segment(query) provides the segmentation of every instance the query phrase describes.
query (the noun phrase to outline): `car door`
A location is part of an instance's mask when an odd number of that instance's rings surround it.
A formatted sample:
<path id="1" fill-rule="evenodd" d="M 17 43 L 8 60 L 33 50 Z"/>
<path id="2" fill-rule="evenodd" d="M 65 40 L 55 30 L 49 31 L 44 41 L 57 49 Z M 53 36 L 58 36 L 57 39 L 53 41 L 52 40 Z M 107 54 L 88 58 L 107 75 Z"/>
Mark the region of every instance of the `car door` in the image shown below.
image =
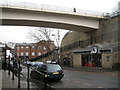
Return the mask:
<path id="1" fill-rule="evenodd" d="M 42 75 L 41 76 L 41 80 L 44 81 L 45 79 L 45 77 L 44 77 L 47 72 L 46 69 L 47 71 L 46 67 L 48 67 L 46 65 L 42 65 L 41 69 L 40 70 L 40 71 Z"/>
<path id="2" fill-rule="evenodd" d="M 33 78 L 37 78 L 37 75 L 36 77 L 37 73 L 36 71 L 38 67 L 35 67 L 31 72 L 31 77 Z"/>
<path id="3" fill-rule="evenodd" d="M 40 72 L 43 74 L 46 74 L 46 65 L 42 65 L 41 70 L 40 68 Z"/>
<path id="4" fill-rule="evenodd" d="M 42 67 L 41 69 L 41 66 L 38 66 L 37 70 L 36 68 L 35 74 L 36 78 L 40 80 L 42 76 L 41 71 Z"/>

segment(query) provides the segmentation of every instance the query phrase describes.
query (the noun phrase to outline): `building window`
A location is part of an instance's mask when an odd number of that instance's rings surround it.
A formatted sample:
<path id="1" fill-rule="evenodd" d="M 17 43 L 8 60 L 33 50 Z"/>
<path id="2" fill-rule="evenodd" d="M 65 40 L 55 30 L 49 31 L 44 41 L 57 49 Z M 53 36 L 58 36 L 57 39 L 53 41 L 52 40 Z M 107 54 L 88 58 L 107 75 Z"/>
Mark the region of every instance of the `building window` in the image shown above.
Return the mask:
<path id="1" fill-rule="evenodd" d="M 36 53 L 32 52 L 32 56 L 36 55 L 34 54 Z"/>
<path id="2" fill-rule="evenodd" d="M 23 52 L 21 52 L 21 56 L 23 56 Z"/>
<path id="3" fill-rule="evenodd" d="M 28 56 L 28 52 L 26 52 L 26 56 Z"/>
<path id="4" fill-rule="evenodd" d="M 46 50 L 46 47 L 44 47 L 44 50 Z"/>
<path id="5" fill-rule="evenodd" d="M 41 46 L 39 46 L 38 49 L 41 50 Z"/>
<path id="6" fill-rule="evenodd" d="M 44 52 L 45 55 L 47 52 Z"/>
<path id="7" fill-rule="evenodd" d="M 41 52 L 40 53 L 39 51 L 38 56 L 41 56 Z"/>
<path id="8" fill-rule="evenodd" d="M 30 48 L 28 47 L 30 46 L 26 46 L 26 49 Z"/>
<path id="9" fill-rule="evenodd" d="M 23 46 L 21 46 L 21 49 L 23 49 Z"/>
<path id="10" fill-rule="evenodd" d="M 36 46 L 32 46 L 32 49 L 36 48 L 34 47 Z"/>
<path id="11" fill-rule="evenodd" d="M 19 47 L 17 47 L 17 50 L 19 50 Z"/>
<path id="12" fill-rule="evenodd" d="M 19 52 L 18 51 L 17 56 L 19 56 Z"/>

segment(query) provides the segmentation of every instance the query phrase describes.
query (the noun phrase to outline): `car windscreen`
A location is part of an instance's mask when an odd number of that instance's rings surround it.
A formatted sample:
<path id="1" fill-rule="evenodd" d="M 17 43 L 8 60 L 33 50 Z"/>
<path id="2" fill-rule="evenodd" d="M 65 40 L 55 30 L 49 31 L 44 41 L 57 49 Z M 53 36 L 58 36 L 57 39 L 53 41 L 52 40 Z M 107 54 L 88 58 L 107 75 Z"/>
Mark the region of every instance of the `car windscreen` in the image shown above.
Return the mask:
<path id="1" fill-rule="evenodd" d="M 47 69 L 50 73 L 51 72 L 62 70 L 62 68 L 58 65 L 48 65 Z"/>

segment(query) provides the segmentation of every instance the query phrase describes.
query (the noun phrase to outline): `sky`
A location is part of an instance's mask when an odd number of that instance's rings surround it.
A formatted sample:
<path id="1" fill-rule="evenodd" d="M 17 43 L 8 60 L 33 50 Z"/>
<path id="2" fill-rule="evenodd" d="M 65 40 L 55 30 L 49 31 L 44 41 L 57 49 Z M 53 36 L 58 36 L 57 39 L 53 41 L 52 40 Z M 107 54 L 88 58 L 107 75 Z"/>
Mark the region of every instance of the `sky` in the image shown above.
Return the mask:
<path id="1" fill-rule="evenodd" d="M 34 3 L 40 4 L 51 5 L 55 6 L 68 7 L 72 8 L 74 7 L 80 9 L 93 11 L 100 12 L 107 12 L 109 13 L 113 11 L 117 4 L 117 2 L 120 0 L 7 0 L 5 1 L 19 2 L 17 1 L 21 2 L 25 2 Z M 0 26 L 0 42 L 4 42 L 2 43 L 9 42 L 18 42 L 16 43 L 28 42 L 30 43 L 31 42 L 27 37 L 27 33 L 30 29 L 34 29 L 33 27 L 23 26 Z M 62 32 L 61 30 L 61 41 L 63 37 L 66 32 L 68 32 L 67 30 L 63 30 Z"/>

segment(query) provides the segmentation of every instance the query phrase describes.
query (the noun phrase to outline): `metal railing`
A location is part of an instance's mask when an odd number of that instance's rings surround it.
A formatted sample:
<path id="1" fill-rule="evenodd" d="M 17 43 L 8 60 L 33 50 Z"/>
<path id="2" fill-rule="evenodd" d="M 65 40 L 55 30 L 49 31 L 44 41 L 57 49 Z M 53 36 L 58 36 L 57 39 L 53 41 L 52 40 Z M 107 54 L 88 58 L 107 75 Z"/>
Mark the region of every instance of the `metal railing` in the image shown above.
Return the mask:
<path id="1" fill-rule="evenodd" d="M 6 0 L 2 0 L 0 3 L 0 7 L 14 7 L 23 9 L 24 8 L 25 9 L 34 10 L 49 11 L 59 12 L 64 13 L 69 13 L 67 14 L 72 13 L 74 13 L 87 16 L 102 17 L 104 17 L 106 14 L 106 12 L 100 12 L 87 10 L 83 10 L 81 9 L 75 8 L 76 10 L 75 11 L 77 12 L 74 12 L 74 8 L 63 7 L 57 6 L 48 5 L 35 3 L 23 2 L 14 2 Z"/>
<path id="2" fill-rule="evenodd" d="M 86 40 L 80 40 L 67 45 L 63 47 L 61 47 L 61 52 L 65 51 L 76 48 L 78 47 L 83 48 L 96 43 L 102 43 L 104 41 L 108 42 L 112 40 L 116 42 L 118 41 L 118 34 L 117 36 L 118 31 L 116 30 L 117 31 L 112 31 L 104 34 L 98 35 L 100 36 L 95 36 Z"/>
<path id="3" fill-rule="evenodd" d="M 84 48 L 90 45 L 98 43 L 101 43 L 105 41 L 106 42 L 110 42 L 108 41 L 114 40 L 115 42 L 119 41 L 117 40 L 120 39 L 119 37 L 118 39 L 118 31 L 116 30 L 117 31 L 113 31 L 106 33 L 96 36 L 90 38 L 85 40 L 80 40 L 72 43 L 60 48 L 60 52 L 63 52 L 68 50 L 78 48 L 76 47 Z M 50 55 L 56 54 L 54 53 L 56 52 L 57 54 L 57 48 L 56 50 L 49 52 L 38 57 L 31 59 L 31 61 L 43 60 L 42 59 L 47 57 Z M 115 38 L 116 36 L 116 40 Z"/>
<path id="4" fill-rule="evenodd" d="M 11 69 L 10 60 L 10 56 L 8 59 L 8 70 L 7 68 L 8 72 L 8 74 L 9 76 L 11 71 L 12 73 L 12 80 L 14 80 L 14 76 L 18 75 L 17 76 L 18 78 L 17 82 L 18 80 L 17 84 L 18 82 L 17 86 L 18 84 L 18 88 L 21 88 L 21 82 L 20 84 L 21 78 L 21 74 L 23 77 L 23 78 L 27 80 L 27 90 L 30 90 L 30 82 L 35 86 L 37 90 L 42 90 L 40 89 L 45 90 L 47 90 L 47 88 L 51 88 L 47 83 L 47 75 L 43 73 L 39 72 L 41 71 L 35 70 L 35 71 L 40 74 L 43 78 L 43 81 L 32 79 L 30 76 L 30 69 L 33 70 L 34 68 L 29 65 L 25 64 L 24 65 L 27 69 L 27 76 L 20 72 L 20 68 L 21 64 L 20 61 L 17 62 L 18 64 L 17 72 L 15 72 L 16 67 L 15 66 L 15 60 L 13 59 L 12 58 L 13 62 L 13 66 Z M 35 81 L 36 82 L 40 84 L 42 85 L 40 86 L 36 85 Z"/>
<path id="5" fill-rule="evenodd" d="M 54 50 L 49 52 L 42 55 L 35 58 L 33 58 L 29 61 L 36 61 L 49 56 L 50 55 L 56 54 L 58 49 L 56 49 Z"/>

